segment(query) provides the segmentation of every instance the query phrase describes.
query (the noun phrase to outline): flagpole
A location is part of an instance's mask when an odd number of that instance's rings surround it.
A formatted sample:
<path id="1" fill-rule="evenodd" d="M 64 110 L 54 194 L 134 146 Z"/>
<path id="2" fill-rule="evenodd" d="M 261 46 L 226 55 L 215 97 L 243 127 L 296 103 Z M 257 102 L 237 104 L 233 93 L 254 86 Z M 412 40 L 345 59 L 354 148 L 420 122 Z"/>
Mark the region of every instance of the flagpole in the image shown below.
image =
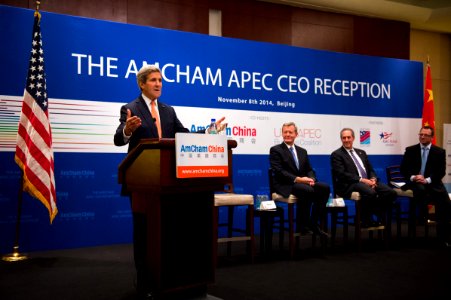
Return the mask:
<path id="1" fill-rule="evenodd" d="M 28 255 L 19 253 L 19 244 L 20 230 L 21 216 L 23 199 L 24 177 L 24 170 L 25 169 L 21 168 L 21 172 L 19 188 L 18 197 L 18 204 L 16 224 L 15 240 L 12 253 L 1 256 L 3 261 L 12 262 L 20 261 L 28 259 Z M 40 19 L 39 8 L 42 1 L 35 1 L 36 6 L 35 15 Z"/>
<path id="2" fill-rule="evenodd" d="M 20 185 L 18 195 L 18 206 L 17 213 L 16 226 L 16 230 L 15 235 L 16 235 L 12 253 L 2 256 L 2 261 L 13 262 L 20 261 L 28 259 L 28 256 L 25 254 L 21 254 L 19 251 L 19 246 L 20 228 L 21 216 L 23 197 L 23 171 L 21 171 L 20 181 Z"/>

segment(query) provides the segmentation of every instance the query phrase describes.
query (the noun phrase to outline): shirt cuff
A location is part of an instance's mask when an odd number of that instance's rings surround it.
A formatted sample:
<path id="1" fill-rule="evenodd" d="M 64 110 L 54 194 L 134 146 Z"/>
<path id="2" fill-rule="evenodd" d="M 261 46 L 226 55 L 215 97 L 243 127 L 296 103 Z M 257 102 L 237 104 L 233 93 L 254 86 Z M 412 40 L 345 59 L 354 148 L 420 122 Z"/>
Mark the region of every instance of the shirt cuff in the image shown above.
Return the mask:
<path id="1" fill-rule="evenodd" d="M 132 134 L 131 133 L 128 137 L 125 133 L 125 127 L 124 125 L 123 132 L 123 139 L 126 144 L 129 140 Z"/>

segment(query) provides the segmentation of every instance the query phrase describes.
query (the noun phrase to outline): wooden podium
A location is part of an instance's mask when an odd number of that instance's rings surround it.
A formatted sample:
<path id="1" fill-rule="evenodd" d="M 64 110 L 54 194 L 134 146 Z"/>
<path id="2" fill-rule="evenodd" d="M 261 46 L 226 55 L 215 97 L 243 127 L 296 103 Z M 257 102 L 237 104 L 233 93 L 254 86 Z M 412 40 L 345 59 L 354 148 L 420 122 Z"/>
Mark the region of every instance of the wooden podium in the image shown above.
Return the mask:
<path id="1" fill-rule="evenodd" d="M 214 211 L 214 192 L 223 190 L 225 183 L 231 182 L 232 172 L 232 149 L 238 145 L 235 140 L 228 140 L 228 147 L 229 177 L 217 177 L 178 179 L 176 175 L 175 139 L 145 139 L 134 149 L 127 156 L 119 166 L 119 182 L 131 195 L 133 212 L 144 213 L 147 218 L 147 264 L 152 282 L 160 295 L 167 295 L 188 293 L 192 291 L 202 291 L 206 292 L 207 284 L 214 282 L 215 274 L 215 263 L 217 252 L 217 217 Z"/>

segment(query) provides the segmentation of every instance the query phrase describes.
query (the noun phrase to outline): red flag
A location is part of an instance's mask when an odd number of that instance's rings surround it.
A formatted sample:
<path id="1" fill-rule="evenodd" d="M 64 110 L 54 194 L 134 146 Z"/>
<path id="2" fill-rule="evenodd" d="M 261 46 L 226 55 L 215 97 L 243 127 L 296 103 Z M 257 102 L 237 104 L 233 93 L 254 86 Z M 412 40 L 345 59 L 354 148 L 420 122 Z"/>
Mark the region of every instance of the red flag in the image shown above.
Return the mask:
<path id="1" fill-rule="evenodd" d="M 44 59 L 40 26 L 40 13 L 35 11 L 32 41 L 32 46 L 21 114 L 18 129 L 15 160 L 23 172 L 23 190 L 39 200 L 45 205 L 49 212 L 50 220 L 51 224 L 57 213 L 54 174 L 54 160 L 52 146 L 52 137 L 48 111 L 48 101 L 44 65 Z"/>
<path id="2" fill-rule="evenodd" d="M 427 65 L 427 70 L 425 83 L 424 100 L 422 118 L 422 126 L 429 126 L 435 129 L 434 105 L 434 100 L 432 87 L 432 83 L 431 72 L 429 62 Z M 436 144 L 436 138 L 435 133 L 432 142 L 434 144 Z"/>

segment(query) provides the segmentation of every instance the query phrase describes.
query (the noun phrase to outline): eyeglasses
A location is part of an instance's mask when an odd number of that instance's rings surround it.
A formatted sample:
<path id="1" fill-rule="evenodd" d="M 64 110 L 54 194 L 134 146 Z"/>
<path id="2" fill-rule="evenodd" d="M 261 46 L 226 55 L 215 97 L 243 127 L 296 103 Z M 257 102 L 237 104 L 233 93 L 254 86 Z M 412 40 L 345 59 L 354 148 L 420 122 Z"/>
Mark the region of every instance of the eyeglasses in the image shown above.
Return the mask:
<path id="1" fill-rule="evenodd" d="M 418 134 L 419 137 L 431 137 L 431 135 L 429 134 Z"/>

